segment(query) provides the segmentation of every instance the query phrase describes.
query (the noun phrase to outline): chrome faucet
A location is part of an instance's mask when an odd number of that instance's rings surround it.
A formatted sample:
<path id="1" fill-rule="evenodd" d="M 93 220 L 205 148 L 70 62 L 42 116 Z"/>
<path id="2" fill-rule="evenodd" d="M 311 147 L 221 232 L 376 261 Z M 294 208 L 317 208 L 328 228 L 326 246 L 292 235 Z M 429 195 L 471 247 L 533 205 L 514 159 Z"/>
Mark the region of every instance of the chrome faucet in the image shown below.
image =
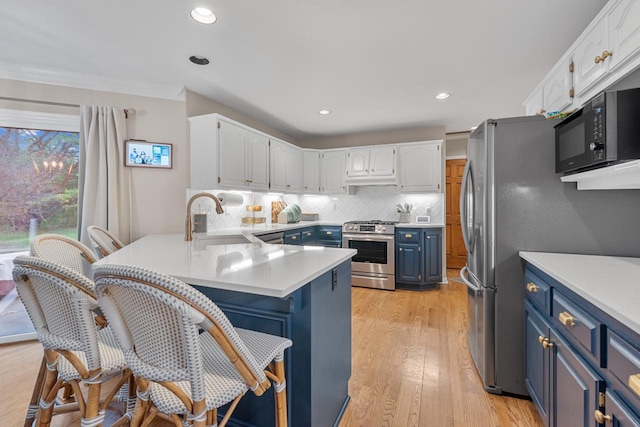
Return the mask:
<path id="1" fill-rule="evenodd" d="M 193 241 L 193 228 L 191 214 L 191 209 L 193 202 L 197 199 L 201 197 L 206 197 L 210 198 L 215 202 L 216 206 L 216 213 L 221 215 L 224 211 L 221 204 L 219 199 L 215 195 L 208 193 L 204 192 L 200 192 L 193 195 L 189 200 L 187 204 L 187 210 L 185 230 L 185 241 Z"/>

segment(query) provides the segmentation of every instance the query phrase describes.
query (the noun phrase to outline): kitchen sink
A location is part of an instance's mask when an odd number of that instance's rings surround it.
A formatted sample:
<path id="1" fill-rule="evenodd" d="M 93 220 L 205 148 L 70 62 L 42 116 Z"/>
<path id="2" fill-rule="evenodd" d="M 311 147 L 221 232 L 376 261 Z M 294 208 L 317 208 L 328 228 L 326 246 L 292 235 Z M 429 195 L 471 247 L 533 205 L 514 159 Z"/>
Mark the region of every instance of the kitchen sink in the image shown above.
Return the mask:
<path id="1" fill-rule="evenodd" d="M 242 235 L 225 235 L 223 236 L 209 236 L 195 237 L 194 242 L 199 246 L 227 245 L 238 244 L 246 244 L 251 242 L 248 238 Z"/>

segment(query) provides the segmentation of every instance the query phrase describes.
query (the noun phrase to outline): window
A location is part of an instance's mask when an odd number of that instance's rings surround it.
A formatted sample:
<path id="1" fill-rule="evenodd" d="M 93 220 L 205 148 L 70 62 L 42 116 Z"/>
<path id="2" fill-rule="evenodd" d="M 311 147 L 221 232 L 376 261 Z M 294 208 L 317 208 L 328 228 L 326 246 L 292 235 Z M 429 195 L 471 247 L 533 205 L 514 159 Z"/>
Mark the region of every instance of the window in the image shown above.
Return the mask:
<path id="1" fill-rule="evenodd" d="M 0 253 L 14 252 L 28 249 L 30 235 L 45 233 L 57 233 L 77 238 L 78 167 L 79 149 L 78 116 L 73 116 L 76 125 L 65 115 L 22 112 L 14 112 L 9 119 L 0 115 Z M 56 116 L 64 116 L 67 120 L 56 120 L 61 118 Z"/>

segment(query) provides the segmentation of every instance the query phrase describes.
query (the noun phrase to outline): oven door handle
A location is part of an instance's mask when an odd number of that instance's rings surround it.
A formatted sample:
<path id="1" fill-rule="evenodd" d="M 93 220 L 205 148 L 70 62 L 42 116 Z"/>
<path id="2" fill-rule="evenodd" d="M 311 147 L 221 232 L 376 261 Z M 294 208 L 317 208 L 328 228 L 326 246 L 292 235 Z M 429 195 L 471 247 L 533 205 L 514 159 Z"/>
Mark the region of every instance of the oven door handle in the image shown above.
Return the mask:
<path id="1" fill-rule="evenodd" d="M 388 241 L 393 241 L 396 237 L 393 235 L 376 235 L 370 234 L 372 235 L 366 234 L 343 234 L 343 240 L 354 240 L 375 241 L 379 241 L 383 240 Z"/>

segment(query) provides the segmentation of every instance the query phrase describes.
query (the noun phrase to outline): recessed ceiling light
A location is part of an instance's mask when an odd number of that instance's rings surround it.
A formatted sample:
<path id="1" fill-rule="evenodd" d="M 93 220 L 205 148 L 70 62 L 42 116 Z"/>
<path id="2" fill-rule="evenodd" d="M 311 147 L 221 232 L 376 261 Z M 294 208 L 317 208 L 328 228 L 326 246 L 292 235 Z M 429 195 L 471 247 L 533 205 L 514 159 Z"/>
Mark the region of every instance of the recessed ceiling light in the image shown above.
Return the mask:
<path id="1" fill-rule="evenodd" d="M 194 56 L 190 56 L 189 59 L 192 63 L 199 65 L 208 65 L 210 61 L 205 57 L 198 56 L 192 55 Z"/>
<path id="2" fill-rule="evenodd" d="M 452 95 L 448 93 L 441 93 L 435 96 L 435 98 L 439 100 L 443 100 L 448 98 Z"/>
<path id="3" fill-rule="evenodd" d="M 326 115 L 330 114 L 331 111 L 326 109 L 323 109 L 318 111 L 318 113 L 321 115 Z"/>
<path id="4" fill-rule="evenodd" d="M 200 23 L 207 24 L 213 24 L 218 19 L 215 15 L 210 9 L 202 7 L 197 7 L 192 9 L 190 13 L 191 17 L 195 20 Z"/>

